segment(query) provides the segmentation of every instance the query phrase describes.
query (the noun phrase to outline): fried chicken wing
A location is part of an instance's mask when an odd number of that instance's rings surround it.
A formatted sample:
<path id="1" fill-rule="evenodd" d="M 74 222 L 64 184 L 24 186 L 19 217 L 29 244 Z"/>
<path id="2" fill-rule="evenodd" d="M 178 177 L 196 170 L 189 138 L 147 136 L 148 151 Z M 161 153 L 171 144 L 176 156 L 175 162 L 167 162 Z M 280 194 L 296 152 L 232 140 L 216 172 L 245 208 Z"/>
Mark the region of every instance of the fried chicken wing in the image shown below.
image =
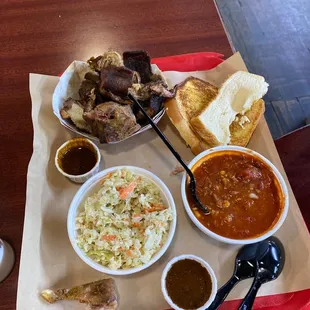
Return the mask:
<path id="1" fill-rule="evenodd" d="M 117 299 L 116 286 L 114 280 L 111 278 L 97 281 L 74 287 L 70 289 L 63 289 L 53 290 L 47 289 L 42 291 L 41 295 L 46 301 L 50 303 L 54 303 L 61 300 L 76 300 L 82 303 L 87 304 L 88 309 L 95 309 L 108 310 L 116 309 L 118 303 Z"/>

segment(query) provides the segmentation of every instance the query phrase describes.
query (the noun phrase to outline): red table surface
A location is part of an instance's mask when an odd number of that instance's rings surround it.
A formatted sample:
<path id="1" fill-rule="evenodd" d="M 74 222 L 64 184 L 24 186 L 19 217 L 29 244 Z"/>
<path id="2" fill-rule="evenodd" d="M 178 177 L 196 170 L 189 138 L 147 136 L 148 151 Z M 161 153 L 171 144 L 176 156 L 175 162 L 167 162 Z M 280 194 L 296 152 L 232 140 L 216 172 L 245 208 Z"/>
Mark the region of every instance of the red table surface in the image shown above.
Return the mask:
<path id="1" fill-rule="evenodd" d="M 152 63 L 157 64 L 162 71 L 181 71 L 185 72 L 190 71 L 199 71 L 212 69 L 223 62 L 222 54 L 211 52 L 202 52 L 200 53 L 196 53 L 158 58 L 152 59 Z M 257 297 L 254 304 L 253 309 L 276 310 L 305 310 L 310 309 L 310 289 L 291 293 L 280 294 L 261 297 Z M 228 310 L 237 309 L 240 304 L 241 300 L 225 301 L 220 308 L 222 310 Z"/>

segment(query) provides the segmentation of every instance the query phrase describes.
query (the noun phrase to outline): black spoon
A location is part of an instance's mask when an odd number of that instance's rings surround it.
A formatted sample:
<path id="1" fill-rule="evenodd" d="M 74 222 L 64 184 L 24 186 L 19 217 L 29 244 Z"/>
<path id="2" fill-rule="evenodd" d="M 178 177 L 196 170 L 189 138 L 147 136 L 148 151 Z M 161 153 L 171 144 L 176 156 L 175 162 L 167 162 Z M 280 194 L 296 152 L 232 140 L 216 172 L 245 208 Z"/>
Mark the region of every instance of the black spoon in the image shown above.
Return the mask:
<path id="1" fill-rule="evenodd" d="M 282 244 L 276 237 L 271 237 L 266 240 L 259 243 L 256 254 L 257 262 L 257 269 L 254 281 L 248 293 L 243 301 L 237 310 L 251 310 L 257 293 L 262 284 L 272 281 L 278 278 L 282 271 L 285 263 L 285 253 L 284 248 Z"/>
<path id="2" fill-rule="evenodd" d="M 201 202 L 197 195 L 196 190 L 196 181 L 194 176 L 192 172 L 184 162 L 181 157 L 175 150 L 166 137 L 157 126 L 153 121 L 152 119 L 146 112 L 139 102 L 130 94 L 128 94 L 128 97 L 135 102 L 138 107 L 143 114 L 146 118 L 152 127 L 156 132 L 158 135 L 166 145 L 188 174 L 190 178 L 190 190 L 194 200 L 197 206 L 201 209 L 203 213 L 207 215 L 211 213 L 210 212 L 207 207 L 204 206 Z"/>
<path id="3" fill-rule="evenodd" d="M 256 262 L 255 257 L 258 245 L 258 243 L 254 243 L 256 244 L 252 244 L 244 246 L 240 249 L 236 257 L 235 266 L 233 274 L 229 281 L 219 289 L 214 300 L 210 306 L 209 306 L 208 310 L 214 310 L 218 309 L 232 289 L 237 283 L 241 281 L 255 276 L 256 266 Z"/>

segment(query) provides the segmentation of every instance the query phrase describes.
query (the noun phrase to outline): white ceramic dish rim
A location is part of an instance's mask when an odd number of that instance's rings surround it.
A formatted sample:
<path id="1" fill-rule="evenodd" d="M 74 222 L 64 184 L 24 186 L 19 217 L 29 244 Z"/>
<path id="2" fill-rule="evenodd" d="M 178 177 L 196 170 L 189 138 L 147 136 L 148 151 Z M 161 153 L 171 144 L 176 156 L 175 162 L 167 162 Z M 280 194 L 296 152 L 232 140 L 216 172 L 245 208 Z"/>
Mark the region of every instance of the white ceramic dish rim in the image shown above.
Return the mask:
<path id="1" fill-rule="evenodd" d="M 238 146 L 220 146 L 212 148 L 201 153 L 192 160 L 188 165 L 189 168 L 192 168 L 199 160 L 207 155 L 220 151 L 237 151 L 258 157 L 260 159 L 270 167 L 277 178 L 284 195 L 284 207 L 282 212 L 277 222 L 272 228 L 262 235 L 255 238 L 243 239 L 233 239 L 221 236 L 213 232 L 200 223 L 191 210 L 187 200 L 185 187 L 186 183 L 187 176 L 188 175 L 184 174 L 181 182 L 181 193 L 184 207 L 187 213 L 190 218 L 199 229 L 206 234 L 211 237 L 222 242 L 232 244 L 239 244 L 243 245 L 248 244 L 259 242 L 269 237 L 275 233 L 281 226 L 285 220 L 288 212 L 289 206 L 289 196 L 287 187 L 283 177 L 275 166 L 266 158 L 262 155 L 253 150 L 246 148 Z"/>
<path id="2" fill-rule="evenodd" d="M 92 174 L 95 169 L 99 166 L 101 158 L 101 154 L 99 149 L 95 143 L 94 143 L 90 140 L 84 137 L 77 137 L 79 138 L 74 138 L 69 140 L 64 143 L 57 149 L 55 157 L 55 165 L 59 172 L 66 177 L 70 178 L 83 177 L 87 176 Z M 58 163 L 58 158 L 60 150 L 64 148 L 64 147 L 75 139 L 83 139 L 93 146 L 95 150 L 97 155 L 97 159 L 96 163 L 93 168 L 89 171 L 83 174 L 79 175 L 74 175 L 68 174 L 61 169 Z"/>
<path id="3" fill-rule="evenodd" d="M 98 271 L 111 275 L 127 275 L 139 272 L 149 267 L 162 257 L 172 242 L 176 230 L 177 216 L 176 207 L 172 195 L 170 191 L 163 181 L 150 171 L 139 167 L 131 166 L 116 166 L 103 170 L 92 177 L 83 184 L 75 195 L 70 205 L 67 220 L 67 229 L 70 241 L 73 248 L 79 257 L 88 265 Z M 149 262 L 141 266 L 129 269 L 113 270 L 103 266 L 95 262 L 85 255 L 83 251 L 78 247 L 75 241 L 75 234 L 74 221 L 78 207 L 89 189 L 96 184 L 106 175 L 110 172 L 124 168 L 133 171 L 134 173 L 142 176 L 148 178 L 156 184 L 160 189 L 172 210 L 173 214 L 173 219 L 170 225 L 169 233 L 166 242 L 163 246 L 152 258 Z"/>
<path id="4" fill-rule="evenodd" d="M 161 280 L 161 287 L 164 297 L 167 302 L 173 309 L 178 310 L 184 310 L 184 309 L 177 306 L 171 299 L 167 292 L 166 286 L 166 282 L 165 280 L 168 272 L 173 264 L 180 260 L 189 259 L 194 260 L 198 262 L 204 267 L 206 268 L 209 273 L 211 277 L 212 285 L 211 293 L 209 298 L 208 300 L 204 305 L 197 309 L 198 310 L 202 310 L 208 308 L 211 304 L 215 298 L 217 291 L 217 280 L 214 272 L 210 265 L 204 260 L 200 257 L 190 254 L 182 254 L 184 255 L 177 256 L 168 262 L 162 273 Z"/>

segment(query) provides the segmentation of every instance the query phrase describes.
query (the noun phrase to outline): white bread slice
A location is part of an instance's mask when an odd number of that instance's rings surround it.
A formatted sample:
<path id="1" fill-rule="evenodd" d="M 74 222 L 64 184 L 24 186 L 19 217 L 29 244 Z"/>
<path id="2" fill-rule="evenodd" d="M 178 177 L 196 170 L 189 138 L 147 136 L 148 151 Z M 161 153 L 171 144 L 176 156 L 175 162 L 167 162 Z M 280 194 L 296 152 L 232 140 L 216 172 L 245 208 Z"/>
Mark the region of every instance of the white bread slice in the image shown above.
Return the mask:
<path id="1" fill-rule="evenodd" d="M 184 140 L 191 148 L 192 152 L 196 155 L 208 148 L 211 147 L 201 139 L 194 131 L 190 123 L 190 119 L 200 113 L 202 109 L 206 107 L 216 96 L 218 92 L 217 87 L 197 78 L 189 77 L 177 86 L 174 97 L 165 101 L 166 112 L 168 115 L 171 121 L 177 129 Z"/>
<path id="2" fill-rule="evenodd" d="M 224 145 L 229 144 L 231 139 L 230 126 L 238 114 L 243 115 L 251 108 L 254 103 L 265 95 L 268 89 L 268 85 L 263 77 L 243 71 L 238 71 L 232 75 L 224 82 L 215 98 L 196 116 L 191 119 L 190 122 L 195 131 L 201 138 L 206 143 L 211 146 Z"/>

